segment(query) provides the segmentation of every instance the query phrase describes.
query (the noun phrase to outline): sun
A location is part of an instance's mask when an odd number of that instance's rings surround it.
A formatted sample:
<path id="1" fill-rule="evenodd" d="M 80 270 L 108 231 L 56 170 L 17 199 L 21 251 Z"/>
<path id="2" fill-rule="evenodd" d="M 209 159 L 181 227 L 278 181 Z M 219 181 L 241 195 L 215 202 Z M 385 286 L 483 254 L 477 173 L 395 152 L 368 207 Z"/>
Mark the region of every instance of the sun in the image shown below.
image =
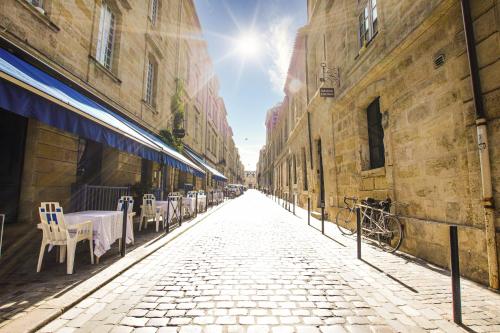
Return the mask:
<path id="1" fill-rule="evenodd" d="M 245 58 L 256 58 L 260 55 L 261 51 L 261 41 L 258 35 L 254 32 L 247 32 L 242 34 L 236 39 L 235 44 L 235 50 L 241 57 Z"/>

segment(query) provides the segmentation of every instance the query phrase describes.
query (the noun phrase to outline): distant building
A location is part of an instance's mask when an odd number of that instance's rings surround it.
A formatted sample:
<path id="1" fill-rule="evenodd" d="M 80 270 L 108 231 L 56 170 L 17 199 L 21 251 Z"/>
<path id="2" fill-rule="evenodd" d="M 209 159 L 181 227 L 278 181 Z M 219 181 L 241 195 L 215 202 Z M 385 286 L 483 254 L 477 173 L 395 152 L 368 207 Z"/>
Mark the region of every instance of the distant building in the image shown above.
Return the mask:
<path id="1" fill-rule="evenodd" d="M 250 189 L 257 188 L 257 184 L 256 171 L 244 171 L 244 185 L 248 188 Z"/>

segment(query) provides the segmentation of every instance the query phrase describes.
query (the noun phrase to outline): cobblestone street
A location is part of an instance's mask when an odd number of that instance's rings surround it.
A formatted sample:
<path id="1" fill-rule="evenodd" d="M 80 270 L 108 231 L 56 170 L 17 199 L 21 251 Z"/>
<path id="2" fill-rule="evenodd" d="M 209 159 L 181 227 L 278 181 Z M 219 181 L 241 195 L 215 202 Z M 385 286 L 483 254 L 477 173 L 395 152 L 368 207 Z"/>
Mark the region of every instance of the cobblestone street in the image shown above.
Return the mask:
<path id="1" fill-rule="evenodd" d="M 335 236 L 337 243 L 308 226 L 305 218 L 295 217 L 269 198 L 255 191 L 248 191 L 245 195 L 230 202 L 196 226 L 139 263 L 44 327 L 41 332 L 176 332 L 187 333 L 210 332 L 274 332 L 278 333 L 349 332 L 500 332 L 500 295 L 468 281 L 463 281 L 464 311 L 464 328 L 457 326 L 451 321 L 451 306 L 449 302 L 449 278 L 437 269 L 432 270 L 408 259 L 383 253 L 364 244 L 363 249 L 370 264 L 357 260 L 353 238 Z"/>

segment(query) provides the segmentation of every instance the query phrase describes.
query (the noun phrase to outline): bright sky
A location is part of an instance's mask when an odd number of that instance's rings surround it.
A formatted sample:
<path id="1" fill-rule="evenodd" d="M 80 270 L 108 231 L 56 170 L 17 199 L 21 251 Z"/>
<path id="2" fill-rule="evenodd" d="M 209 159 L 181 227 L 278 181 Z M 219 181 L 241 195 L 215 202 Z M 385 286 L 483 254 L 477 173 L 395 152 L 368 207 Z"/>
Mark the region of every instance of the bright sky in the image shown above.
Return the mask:
<path id="1" fill-rule="evenodd" d="M 307 19 L 306 0 L 195 0 L 202 27 L 221 87 L 220 94 L 224 99 L 229 116 L 229 122 L 233 129 L 235 142 L 246 170 L 255 170 L 260 148 L 265 144 L 265 129 L 264 124 L 266 111 L 284 98 L 283 87 L 295 36 L 297 29 L 304 25 Z"/>

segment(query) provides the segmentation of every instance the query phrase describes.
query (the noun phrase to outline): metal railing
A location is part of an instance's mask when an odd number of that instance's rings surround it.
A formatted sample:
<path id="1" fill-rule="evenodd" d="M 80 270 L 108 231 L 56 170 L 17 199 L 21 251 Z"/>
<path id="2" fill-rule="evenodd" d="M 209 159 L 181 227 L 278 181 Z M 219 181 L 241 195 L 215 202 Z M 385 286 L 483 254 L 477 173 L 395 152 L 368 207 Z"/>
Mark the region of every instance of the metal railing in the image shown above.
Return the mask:
<path id="1" fill-rule="evenodd" d="M 73 212 L 77 211 L 96 210 L 116 210 L 117 204 L 120 197 L 130 195 L 130 187 L 115 187 L 91 185 L 84 184 L 78 187 L 73 188 L 70 207 Z"/>

